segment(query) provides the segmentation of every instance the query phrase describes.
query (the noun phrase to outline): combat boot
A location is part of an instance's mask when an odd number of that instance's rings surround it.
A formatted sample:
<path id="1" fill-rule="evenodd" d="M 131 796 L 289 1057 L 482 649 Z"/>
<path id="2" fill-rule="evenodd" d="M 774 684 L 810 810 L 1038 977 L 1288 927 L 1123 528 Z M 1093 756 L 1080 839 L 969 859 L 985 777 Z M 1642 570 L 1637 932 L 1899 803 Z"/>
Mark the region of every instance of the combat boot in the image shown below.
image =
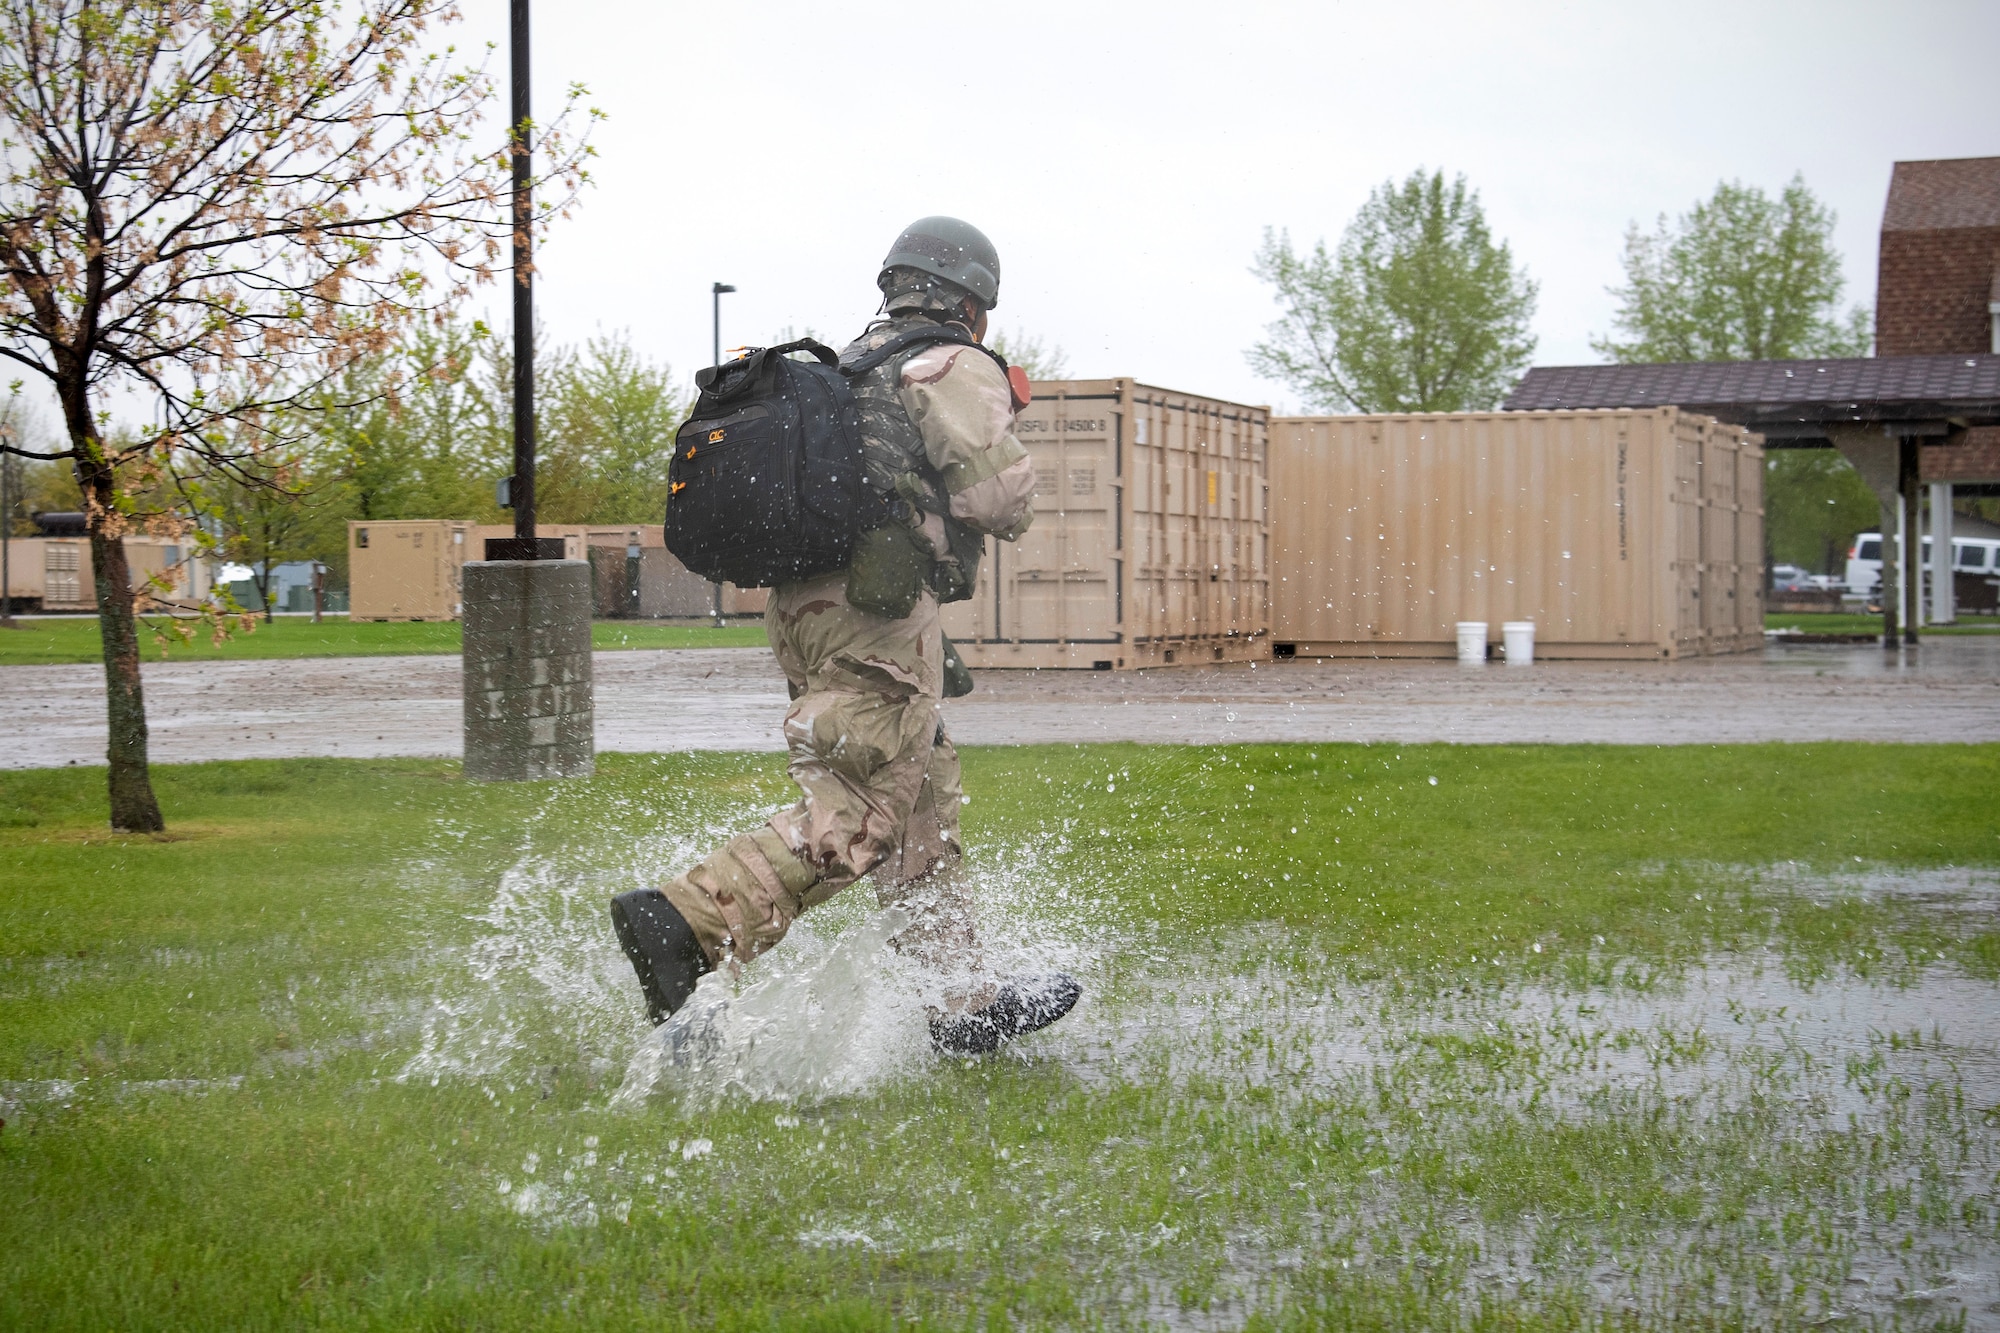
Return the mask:
<path id="1" fill-rule="evenodd" d="M 978 1055 L 992 1052 L 1003 1043 L 1051 1025 L 1070 1011 L 1081 995 L 1080 984 L 1066 974 L 1054 973 L 1041 976 L 1014 978 L 999 984 L 991 1001 L 980 1009 L 933 1015 L 928 1023 L 933 1046 L 941 1053 L 951 1055 Z"/>
<path id="2" fill-rule="evenodd" d="M 656 1025 L 661 1024 L 687 1001 L 700 977 L 712 969 L 688 922 L 658 889 L 640 889 L 613 897 L 609 911 L 623 950 L 635 969 L 646 998 L 649 1018 Z"/>

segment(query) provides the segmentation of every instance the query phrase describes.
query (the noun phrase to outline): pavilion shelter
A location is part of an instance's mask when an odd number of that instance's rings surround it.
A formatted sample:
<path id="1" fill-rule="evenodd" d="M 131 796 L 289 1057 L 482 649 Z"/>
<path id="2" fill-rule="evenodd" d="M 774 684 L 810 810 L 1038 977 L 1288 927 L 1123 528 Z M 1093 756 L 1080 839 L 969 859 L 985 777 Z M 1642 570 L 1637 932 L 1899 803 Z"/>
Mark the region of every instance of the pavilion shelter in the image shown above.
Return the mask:
<path id="1" fill-rule="evenodd" d="M 1954 494 L 2000 494 L 2000 157 L 1896 162 L 1880 231 L 1874 356 L 1870 358 L 1541 367 L 1530 370 L 1502 405 L 1507 410 L 1630 409 L 1672 406 L 1750 428 L 1765 438 L 1767 448 L 1837 448 L 1856 468 L 1878 498 L 1882 512 L 1884 645 L 1915 644 L 1918 624 L 1953 620 L 1952 523 Z M 1921 605 L 1923 580 L 1912 573 L 1911 560 L 1926 529 L 1932 541 L 1932 603 Z"/>
<path id="2" fill-rule="evenodd" d="M 1906 553 L 1916 551 L 1925 480 L 1943 483 L 1944 501 L 1932 509 L 1933 555 L 1943 560 L 1941 585 L 1950 588 L 1949 488 L 1952 484 L 2000 495 L 2000 354 L 1754 362 L 1710 362 L 1533 368 L 1502 405 L 1508 412 L 1674 406 L 1753 430 L 1764 437 L 1767 449 L 1835 447 L 1852 463 L 1883 504 L 1883 604 L 1885 646 L 1916 642 L 1920 580 L 1910 577 Z"/>

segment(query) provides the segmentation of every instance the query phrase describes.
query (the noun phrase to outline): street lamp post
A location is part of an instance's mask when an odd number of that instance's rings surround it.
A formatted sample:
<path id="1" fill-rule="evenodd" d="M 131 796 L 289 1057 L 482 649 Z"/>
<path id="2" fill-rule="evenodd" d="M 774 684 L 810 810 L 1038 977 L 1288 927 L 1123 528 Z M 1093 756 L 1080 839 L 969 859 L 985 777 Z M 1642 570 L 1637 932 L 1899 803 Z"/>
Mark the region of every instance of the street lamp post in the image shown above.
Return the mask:
<path id="1" fill-rule="evenodd" d="M 727 293 L 734 293 L 737 289 L 732 285 L 714 281 L 711 288 L 712 300 L 712 365 L 719 365 L 721 360 L 719 322 L 720 296 Z M 713 612 L 718 628 L 725 624 L 722 600 L 722 583 L 718 581 L 712 585 Z"/>
<path id="2" fill-rule="evenodd" d="M 592 578 L 588 561 L 565 559 L 562 538 L 549 539 L 546 548 L 536 532 L 533 288 L 530 60 L 530 0 L 510 0 L 511 84 L 513 403 L 514 471 L 507 490 L 514 512 L 513 538 L 488 541 L 483 560 L 466 562 L 462 571 L 464 772 L 477 782 L 589 776 L 594 770 L 594 709 L 591 647 Z"/>
<path id="3" fill-rule="evenodd" d="M 514 509 L 515 546 L 509 558 L 533 560 L 540 554 L 536 540 L 534 357 L 533 316 L 531 127 L 530 38 L 530 0 L 510 0 L 513 294 L 512 299 L 513 349 L 513 433 L 514 471 L 509 495 Z"/>
<path id="4" fill-rule="evenodd" d="M 11 489 L 13 458 L 10 454 L 0 453 L 0 626 L 13 628 L 11 585 L 11 535 L 14 499 Z M 5 441 L 9 436 L 0 433 L 0 441 Z"/>

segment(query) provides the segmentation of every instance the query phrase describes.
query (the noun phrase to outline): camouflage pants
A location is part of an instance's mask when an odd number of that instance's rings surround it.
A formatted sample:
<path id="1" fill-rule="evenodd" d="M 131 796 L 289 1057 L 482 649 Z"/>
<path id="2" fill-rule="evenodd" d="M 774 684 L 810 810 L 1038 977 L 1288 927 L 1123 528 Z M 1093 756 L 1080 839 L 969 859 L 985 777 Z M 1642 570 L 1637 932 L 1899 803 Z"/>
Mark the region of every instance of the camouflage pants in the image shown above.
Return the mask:
<path id="1" fill-rule="evenodd" d="M 714 962 L 749 959 L 778 943 L 796 917 L 866 875 L 875 874 L 882 905 L 904 904 L 916 918 L 897 946 L 937 965 L 972 948 L 969 901 L 958 873 L 959 762 L 941 721 L 942 644 L 936 603 L 927 593 L 910 616 L 893 621 L 854 608 L 845 600 L 845 572 L 774 590 L 766 612 L 767 632 L 794 699 L 784 722 L 791 776 L 802 792 L 799 800 L 756 831 L 734 838 L 663 888 Z"/>

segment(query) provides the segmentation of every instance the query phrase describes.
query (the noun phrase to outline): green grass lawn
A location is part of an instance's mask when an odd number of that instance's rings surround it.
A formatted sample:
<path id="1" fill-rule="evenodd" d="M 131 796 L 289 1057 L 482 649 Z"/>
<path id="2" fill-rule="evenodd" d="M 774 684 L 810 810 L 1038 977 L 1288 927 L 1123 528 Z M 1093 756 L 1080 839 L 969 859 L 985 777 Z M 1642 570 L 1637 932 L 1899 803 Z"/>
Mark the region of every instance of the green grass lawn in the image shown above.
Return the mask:
<path id="1" fill-rule="evenodd" d="M 250 761 L 155 769 L 172 832 L 154 839 L 105 832 L 100 770 L 0 773 L 0 1327 L 681 1328 L 834 1329 L 1160 1326 L 1518 1329 L 1953 1325 L 1942 1272 L 1990 1272 L 2000 1239 L 1999 1106 L 1965 1045 L 2000 1012 L 1998 745 L 1724 747 L 1034 746 L 967 753 L 965 827 L 988 936 L 1077 970 L 1089 991 L 1076 1015 L 997 1059 L 930 1059 L 909 1014 L 901 1044 L 853 1055 L 850 1086 L 765 1099 L 700 1089 L 613 1104 L 647 1025 L 601 910 L 606 894 L 659 879 L 787 797 L 777 756 L 602 756 L 589 782 L 475 787 L 442 761 Z M 813 977 L 832 940 L 871 928 L 866 888 L 836 898 L 744 976 L 750 997 Z M 1854 1019 L 1849 1045 L 1822 1053 L 1806 1013 L 1833 1003 L 1923 1020 Z M 805 1005 L 790 1021 L 822 1049 L 847 1030 Z"/>
<path id="2" fill-rule="evenodd" d="M 1882 616 L 1851 613 L 1773 613 L 1766 616 L 1766 629 L 1794 629 L 1810 633 L 1861 634 L 1882 632 Z M 1952 626 L 1930 626 L 1920 629 L 1920 635 L 1958 635 L 2000 633 L 2000 618 L 1983 616 L 1963 616 Z"/>
<path id="3" fill-rule="evenodd" d="M 267 624 L 259 618 L 250 632 L 236 630 L 219 645 L 200 632 L 192 643 L 181 643 L 164 619 L 150 619 L 140 641 L 145 660 L 196 660 L 459 653 L 462 632 L 458 622 L 350 622 L 343 614 L 315 624 L 305 617 L 281 616 Z M 0 665 L 94 663 L 101 660 L 101 642 L 95 616 L 24 619 L 16 631 L 0 631 Z M 592 624 L 593 645 L 598 650 L 763 646 L 767 640 L 761 622 L 731 624 L 725 627 L 631 621 L 602 621 Z"/>

